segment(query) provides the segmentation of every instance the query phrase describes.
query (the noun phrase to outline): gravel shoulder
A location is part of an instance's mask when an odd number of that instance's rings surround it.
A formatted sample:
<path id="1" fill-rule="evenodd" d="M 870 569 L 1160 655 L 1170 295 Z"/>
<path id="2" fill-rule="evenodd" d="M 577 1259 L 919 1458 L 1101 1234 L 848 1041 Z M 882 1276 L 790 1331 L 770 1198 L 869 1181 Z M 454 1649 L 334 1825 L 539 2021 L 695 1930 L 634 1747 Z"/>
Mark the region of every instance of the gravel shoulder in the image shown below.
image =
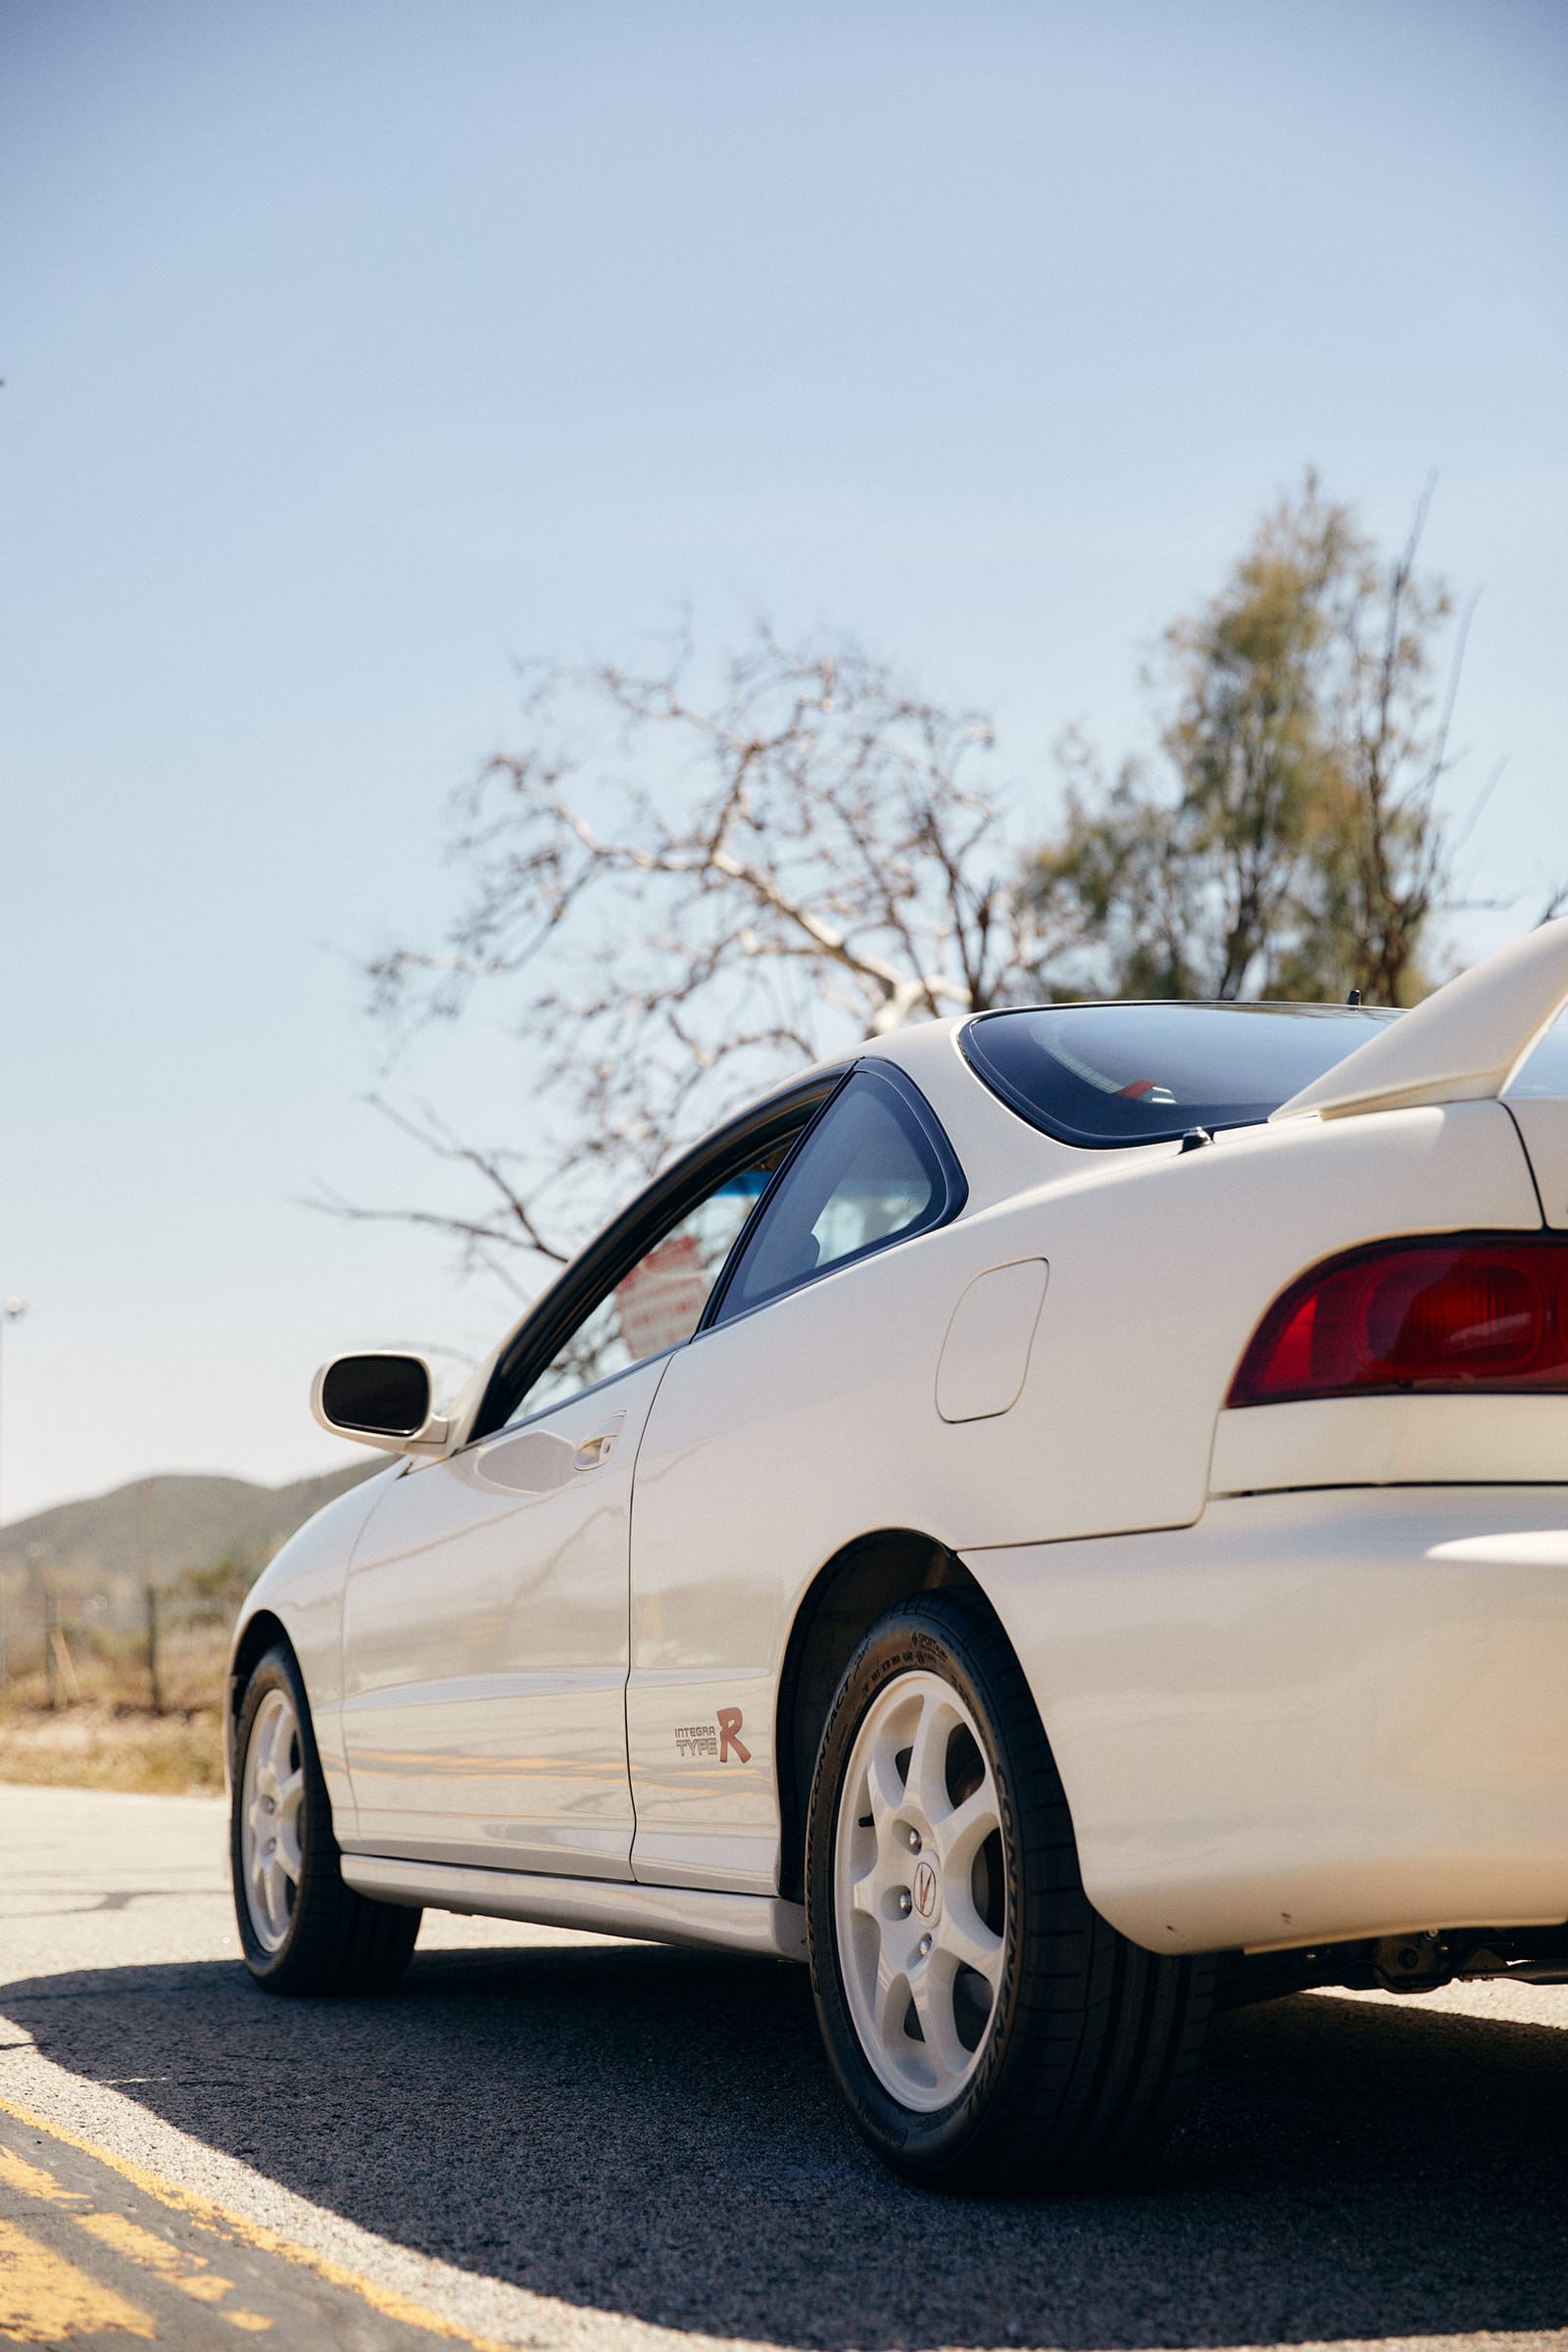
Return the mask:
<path id="1" fill-rule="evenodd" d="M 221 1807 L 213 1800 L 0 1787 L 0 2095 L 15 2150 L 103 2202 L 95 2152 L 156 2180 L 223 2210 L 244 2240 L 247 2307 L 263 2318 L 325 2263 L 405 2303 L 315 2287 L 272 2340 L 377 2346 L 434 2340 L 398 2313 L 412 2303 L 458 2340 L 609 2348 L 697 2341 L 861 2352 L 1029 2344 L 1077 2352 L 1233 2345 L 1568 2346 L 1568 1989 L 1460 1987 L 1421 2000 L 1310 1994 L 1222 2022 L 1200 2096 L 1158 2172 L 1137 2193 L 1015 2204 L 924 2197 L 882 2175 L 850 2130 L 819 2055 L 805 1973 L 766 1963 L 430 1916 L 404 1990 L 388 2001 L 282 2002 L 257 1993 L 240 1968 L 224 1878 Z M 260 2230 L 294 2248 L 289 2276 L 252 2260 Z M 24 2147 L 15 2111 L 38 2122 Z"/>

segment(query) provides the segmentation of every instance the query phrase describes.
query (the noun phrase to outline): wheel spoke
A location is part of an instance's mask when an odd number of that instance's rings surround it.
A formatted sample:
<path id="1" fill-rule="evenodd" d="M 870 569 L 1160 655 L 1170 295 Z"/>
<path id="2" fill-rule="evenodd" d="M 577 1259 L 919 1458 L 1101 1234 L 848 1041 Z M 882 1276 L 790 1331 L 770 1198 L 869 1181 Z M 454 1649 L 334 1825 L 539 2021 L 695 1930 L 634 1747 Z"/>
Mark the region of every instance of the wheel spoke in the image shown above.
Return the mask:
<path id="1" fill-rule="evenodd" d="M 906 1787 L 908 1797 L 930 1825 L 951 1809 L 945 1782 L 945 1763 L 948 1740 L 956 1717 L 950 1701 L 929 1693 L 924 1698 L 911 1748 Z"/>
<path id="2" fill-rule="evenodd" d="M 967 2072 L 970 2056 L 958 2034 L 954 2012 L 953 1993 L 956 1968 L 942 1964 L 942 1955 L 938 1952 L 912 1979 L 911 1988 L 916 2012 L 931 2062 L 938 2075 L 959 2082 Z"/>
<path id="3" fill-rule="evenodd" d="M 275 1874 L 271 1861 L 260 1852 L 252 1875 L 263 1922 L 268 1930 L 275 1934 L 277 1926 L 274 1880 Z M 256 1908 L 253 1904 L 253 1919 Z"/>
<path id="4" fill-rule="evenodd" d="M 886 1736 L 875 1743 L 869 1756 L 866 1784 L 868 1805 L 880 1844 L 895 1819 L 904 1809 L 906 1802 L 906 1787 L 898 1772 L 893 1739 Z"/>
<path id="5" fill-rule="evenodd" d="M 987 1837 L 1000 1826 L 1000 1811 L 995 1788 L 989 1772 L 978 1789 L 932 1824 L 945 1875 L 967 1875 L 976 1852 Z"/>
<path id="6" fill-rule="evenodd" d="M 950 1886 L 945 1911 L 937 1933 L 938 1947 L 956 1965 L 964 1964 L 985 1979 L 995 1995 L 1004 1948 L 1003 1937 L 987 1927 L 974 1910 L 966 1892 Z"/>
<path id="7" fill-rule="evenodd" d="M 908 1975 L 895 1963 L 884 1940 L 879 1953 L 873 2003 L 873 2018 L 877 2034 L 885 2049 L 906 2041 L 905 2023 L 910 1998 L 910 1984 Z"/>
<path id="8" fill-rule="evenodd" d="M 874 1865 L 852 1882 L 850 1889 L 851 1902 L 856 1911 L 876 1919 L 880 1914 L 881 1872 L 879 1865 Z"/>

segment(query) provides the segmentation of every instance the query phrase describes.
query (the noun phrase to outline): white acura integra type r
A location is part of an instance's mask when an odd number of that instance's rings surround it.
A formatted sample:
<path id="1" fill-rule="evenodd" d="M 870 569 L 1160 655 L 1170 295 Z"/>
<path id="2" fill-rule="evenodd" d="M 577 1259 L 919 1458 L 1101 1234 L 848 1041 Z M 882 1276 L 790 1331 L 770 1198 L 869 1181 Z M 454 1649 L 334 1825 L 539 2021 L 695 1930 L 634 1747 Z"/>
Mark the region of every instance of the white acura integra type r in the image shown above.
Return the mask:
<path id="1" fill-rule="evenodd" d="M 827 2052 L 864 2137 L 912 2179 L 1003 2188 L 1106 2177 L 1151 2144 L 1172 2115 L 1213 2006 L 1327 1983 L 1420 1990 L 1458 1975 L 1568 1981 L 1568 920 L 1542 928 L 1400 1016 L 1338 1006 L 1103 1004 L 1008 1010 L 905 1030 L 774 1093 L 676 1162 L 561 1276 L 441 1417 L 416 1355 L 339 1355 L 317 1378 L 318 1418 L 400 1458 L 311 1521 L 253 1589 L 235 1636 L 229 1713 L 236 1915 L 252 1974 L 278 1991 L 368 1990 L 397 1982 L 425 1906 L 809 1960 Z"/>

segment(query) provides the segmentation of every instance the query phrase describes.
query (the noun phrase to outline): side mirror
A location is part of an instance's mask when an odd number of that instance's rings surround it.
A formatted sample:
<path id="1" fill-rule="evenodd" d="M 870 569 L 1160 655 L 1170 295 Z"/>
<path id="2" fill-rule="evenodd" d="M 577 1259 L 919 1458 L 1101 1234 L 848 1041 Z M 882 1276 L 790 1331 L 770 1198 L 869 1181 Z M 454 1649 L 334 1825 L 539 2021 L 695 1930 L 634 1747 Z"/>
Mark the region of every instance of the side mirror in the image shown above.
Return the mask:
<path id="1" fill-rule="evenodd" d="M 432 1379 L 424 1357 L 399 1351 L 345 1354 L 328 1360 L 315 1376 L 311 1400 L 314 1417 L 329 1433 L 395 1453 L 438 1455 L 446 1449 L 449 1428 L 447 1417 L 431 1415 Z"/>

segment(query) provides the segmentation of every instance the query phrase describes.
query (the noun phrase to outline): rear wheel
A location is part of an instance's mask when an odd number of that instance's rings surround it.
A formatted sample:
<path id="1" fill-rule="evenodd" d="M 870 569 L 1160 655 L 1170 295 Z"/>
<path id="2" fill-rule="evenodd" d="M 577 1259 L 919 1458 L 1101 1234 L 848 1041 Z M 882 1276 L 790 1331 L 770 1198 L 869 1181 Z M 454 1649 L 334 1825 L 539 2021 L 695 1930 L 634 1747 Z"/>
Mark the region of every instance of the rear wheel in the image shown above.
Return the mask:
<path id="1" fill-rule="evenodd" d="M 1015 2189 L 1106 2180 L 1127 2170 L 1162 2136 L 1195 2070 L 1213 1997 L 1213 1961 L 1151 1954 L 1125 1940 L 1091 1906 L 1082 1886 L 1065 1797 L 1029 1689 L 1013 1655 L 979 1596 L 950 1590 L 899 1607 L 878 1622 L 845 1672 L 821 1740 L 808 1822 L 807 1892 L 813 1988 L 828 2052 L 861 2133 L 892 2168 L 931 2185 Z"/>
<path id="2" fill-rule="evenodd" d="M 391 1989 L 402 1977 L 414 1949 L 421 1913 L 365 1898 L 345 1884 L 302 1679 L 292 1653 L 280 1643 L 260 1660 L 245 1690 L 236 1733 L 230 1831 L 230 1858 L 237 1923 L 245 1961 L 256 1981 L 270 1990 L 294 1993 L 368 1992 Z"/>

